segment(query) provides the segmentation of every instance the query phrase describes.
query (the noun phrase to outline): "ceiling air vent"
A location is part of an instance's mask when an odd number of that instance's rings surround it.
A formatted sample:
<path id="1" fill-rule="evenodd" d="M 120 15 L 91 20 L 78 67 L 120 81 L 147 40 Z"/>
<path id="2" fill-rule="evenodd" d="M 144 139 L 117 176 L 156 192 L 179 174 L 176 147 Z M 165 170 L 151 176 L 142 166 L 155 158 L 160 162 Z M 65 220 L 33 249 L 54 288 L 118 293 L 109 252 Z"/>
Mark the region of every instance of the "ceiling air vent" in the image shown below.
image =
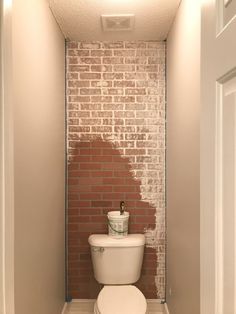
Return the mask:
<path id="1" fill-rule="evenodd" d="M 119 15 L 101 15 L 103 30 L 106 31 L 132 31 L 134 27 L 134 14 L 121 14 Z"/>

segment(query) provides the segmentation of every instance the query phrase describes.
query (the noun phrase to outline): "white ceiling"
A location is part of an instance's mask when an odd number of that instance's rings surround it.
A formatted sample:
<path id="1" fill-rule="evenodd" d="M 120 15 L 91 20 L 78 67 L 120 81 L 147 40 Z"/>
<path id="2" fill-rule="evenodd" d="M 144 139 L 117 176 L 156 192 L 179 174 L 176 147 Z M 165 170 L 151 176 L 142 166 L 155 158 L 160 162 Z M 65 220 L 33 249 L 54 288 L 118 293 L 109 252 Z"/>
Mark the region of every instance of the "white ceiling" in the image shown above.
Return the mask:
<path id="1" fill-rule="evenodd" d="M 113 40 L 165 40 L 181 0 L 49 0 L 52 11 L 66 38 L 71 40 L 86 41 L 96 40 L 100 41 Z M 135 19 L 134 30 L 130 31 L 125 31 L 103 32 L 102 28 L 101 17 L 102 14 L 135 14 Z"/>

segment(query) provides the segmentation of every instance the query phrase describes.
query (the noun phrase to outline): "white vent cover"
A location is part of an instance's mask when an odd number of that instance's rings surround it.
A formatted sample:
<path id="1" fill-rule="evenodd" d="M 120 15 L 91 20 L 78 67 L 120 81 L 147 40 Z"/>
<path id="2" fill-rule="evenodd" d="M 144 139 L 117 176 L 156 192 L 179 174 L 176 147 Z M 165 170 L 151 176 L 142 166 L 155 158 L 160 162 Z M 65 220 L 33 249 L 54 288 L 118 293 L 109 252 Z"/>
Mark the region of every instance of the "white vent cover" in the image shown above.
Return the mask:
<path id="1" fill-rule="evenodd" d="M 103 30 L 106 31 L 132 31 L 134 27 L 134 19 L 135 15 L 133 14 L 121 14 L 119 15 L 101 15 Z"/>

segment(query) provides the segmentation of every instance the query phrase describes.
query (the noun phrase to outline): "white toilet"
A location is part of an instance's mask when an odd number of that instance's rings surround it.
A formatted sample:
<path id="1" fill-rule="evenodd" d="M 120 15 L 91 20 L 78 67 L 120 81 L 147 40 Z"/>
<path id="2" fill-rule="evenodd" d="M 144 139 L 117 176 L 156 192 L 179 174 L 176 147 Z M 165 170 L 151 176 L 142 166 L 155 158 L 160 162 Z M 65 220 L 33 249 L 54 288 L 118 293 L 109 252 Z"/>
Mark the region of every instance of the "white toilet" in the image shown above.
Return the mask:
<path id="1" fill-rule="evenodd" d="M 104 285 L 97 298 L 94 309 L 95 314 L 147 314 L 147 303 L 145 297 L 139 289 L 132 285 L 134 283 L 139 279 L 142 265 L 145 240 L 144 235 L 140 234 L 131 234 L 129 235 L 118 239 L 107 235 L 91 235 L 88 240 L 90 245 L 95 279 L 100 283 Z"/>

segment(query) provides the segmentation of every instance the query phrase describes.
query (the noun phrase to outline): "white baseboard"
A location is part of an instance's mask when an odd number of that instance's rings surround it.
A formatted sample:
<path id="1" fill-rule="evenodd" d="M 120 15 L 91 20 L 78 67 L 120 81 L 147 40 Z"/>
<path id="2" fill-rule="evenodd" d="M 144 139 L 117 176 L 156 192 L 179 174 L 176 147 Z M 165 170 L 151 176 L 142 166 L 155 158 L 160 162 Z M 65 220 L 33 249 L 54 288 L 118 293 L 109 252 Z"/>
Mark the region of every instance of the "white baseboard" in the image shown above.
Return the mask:
<path id="1" fill-rule="evenodd" d="M 82 308 L 84 309 L 84 306 L 88 307 L 90 310 L 92 305 L 93 306 L 96 300 L 94 299 L 72 299 L 72 300 L 69 306 L 68 304 L 67 310 L 67 311 L 63 312 L 61 313 L 63 314 L 67 314 L 67 312 L 68 310 L 69 313 L 69 310 L 73 312 L 73 310 L 80 308 L 82 304 Z M 166 304 L 163 304 L 163 300 L 159 299 L 146 299 L 148 307 L 149 307 L 155 310 L 159 313 L 159 312 L 164 310 L 164 314 L 169 314 Z"/>
<path id="2" fill-rule="evenodd" d="M 170 314 L 167 304 L 168 303 L 164 303 L 165 314 Z"/>
<path id="3" fill-rule="evenodd" d="M 68 303 L 65 303 L 62 310 L 61 314 L 67 314 L 67 307 Z"/>
<path id="4" fill-rule="evenodd" d="M 77 303 L 81 303 L 94 302 L 97 300 L 95 299 L 72 299 L 72 301 L 70 302 Z"/>
<path id="5" fill-rule="evenodd" d="M 146 299 L 148 303 L 152 303 L 161 304 L 163 303 L 163 300 L 161 299 Z"/>
<path id="6" fill-rule="evenodd" d="M 94 302 L 97 300 L 95 299 L 72 299 L 73 304 L 74 303 L 79 303 L 90 302 Z M 163 304 L 163 300 L 161 299 L 147 299 L 147 302 L 150 303 Z M 63 312 L 62 314 L 64 314 Z"/>

